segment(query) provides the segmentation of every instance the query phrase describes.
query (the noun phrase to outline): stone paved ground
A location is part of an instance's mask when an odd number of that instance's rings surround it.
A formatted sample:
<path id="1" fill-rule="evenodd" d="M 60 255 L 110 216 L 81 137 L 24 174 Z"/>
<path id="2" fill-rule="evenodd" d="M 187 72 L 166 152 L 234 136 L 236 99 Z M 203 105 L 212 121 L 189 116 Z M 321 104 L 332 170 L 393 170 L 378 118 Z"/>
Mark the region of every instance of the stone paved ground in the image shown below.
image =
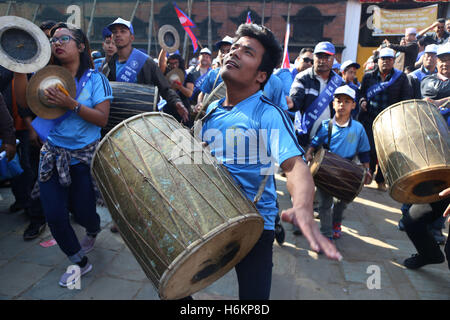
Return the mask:
<path id="1" fill-rule="evenodd" d="M 304 237 L 292 235 L 292 225 L 283 223 L 286 231 L 286 241 L 282 247 L 274 243 L 274 262 L 271 299 L 278 300 L 316 299 L 349 300 L 367 299 L 372 300 L 401 300 L 405 299 L 424 300 L 433 299 L 450 300 L 450 272 L 446 263 L 428 266 L 416 271 L 406 270 L 401 263 L 415 251 L 405 233 L 398 230 L 396 226 L 401 214 L 399 209 L 400 205 L 390 198 L 387 193 L 380 192 L 370 186 L 365 188 L 345 212 L 342 238 L 335 243 L 345 259 L 340 262 L 332 261 L 311 251 Z M 99 208 L 104 231 L 99 234 L 95 249 L 88 255 L 95 268 L 81 279 L 82 290 L 69 290 L 58 286 L 58 279 L 70 263 L 57 246 L 43 248 L 40 243 L 53 238 L 48 229 L 37 239 L 26 243 L 21 239 L 28 222 L 24 212 L 8 214 L 8 207 L 14 202 L 9 188 L 0 188 L 0 299 L 8 300 L 15 299 L 98 300 L 121 299 L 129 300 L 158 299 L 158 295 L 119 235 L 110 233 L 111 217 L 106 209 Z M 234 269 L 216 282 L 194 295 L 194 299 L 237 299 L 237 282 Z M 277 175 L 281 209 L 290 207 L 290 199 L 287 193 L 284 179 Z M 371 281 L 376 274 L 380 275 L 380 288 L 369 289 L 367 284 L 377 284 Z M 83 236 L 82 228 L 75 224 L 75 229 L 79 237 Z"/>

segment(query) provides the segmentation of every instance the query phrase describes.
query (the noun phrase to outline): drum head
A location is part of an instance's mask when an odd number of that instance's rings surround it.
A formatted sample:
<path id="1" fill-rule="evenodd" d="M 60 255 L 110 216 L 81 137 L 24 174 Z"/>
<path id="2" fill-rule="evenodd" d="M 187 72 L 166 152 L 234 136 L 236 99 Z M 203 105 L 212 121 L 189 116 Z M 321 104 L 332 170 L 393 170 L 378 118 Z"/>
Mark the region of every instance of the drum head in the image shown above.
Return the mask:
<path id="1" fill-rule="evenodd" d="M 446 166 L 442 166 L 440 167 L 432 167 L 422 170 L 416 171 L 397 180 L 390 188 L 390 194 L 393 199 L 401 203 L 410 203 L 414 204 L 429 203 L 435 202 L 442 199 L 439 195 L 439 193 L 450 186 L 450 167 Z"/>
<path id="2" fill-rule="evenodd" d="M 321 148 L 316 154 L 310 164 L 310 171 L 313 177 L 316 174 L 319 169 L 324 157 L 326 150 L 323 148 Z"/>
<path id="3" fill-rule="evenodd" d="M 252 215 L 255 217 L 241 217 L 231 222 L 224 230 L 214 230 L 207 235 L 203 244 L 199 241 L 193 244 L 185 251 L 183 255 L 175 260 L 162 277 L 159 292 L 161 299 L 179 299 L 190 295 L 208 286 L 231 270 L 234 266 L 246 256 L 260 238 L 264 225 L 262 218 L 257 215 Z"/>

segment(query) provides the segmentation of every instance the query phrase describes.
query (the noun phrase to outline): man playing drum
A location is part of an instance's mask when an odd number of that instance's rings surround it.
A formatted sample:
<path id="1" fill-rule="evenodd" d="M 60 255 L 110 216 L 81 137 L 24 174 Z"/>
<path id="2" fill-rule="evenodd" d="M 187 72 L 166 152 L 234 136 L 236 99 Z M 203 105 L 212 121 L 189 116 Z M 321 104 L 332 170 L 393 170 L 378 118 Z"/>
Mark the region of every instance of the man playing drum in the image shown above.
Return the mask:
<path id="1" fill-rule="evenodd" d="M 313 152 L 323 144 L 327 144 L 330 151 L 344 158 L 351 160 L 357 155 L 367 171 L 365 179 L 365 184 L 369 184 L 372 179 L 369 169 L 370 153 L 370 147 L 367 135 L 362 125 L 351 117 L 351 113 L 356 105 L 355 99 L 356 95 L 355 91 L 347 85 L 337 88 L 334 94 L 333 107 L 336 113 L 333 119 L 323 121 L 306 154 L 306 160 L 310 162 L 313 158 Z M 318 187 L 317 190 L 319 201 L 319 216 L 321 223 L 321 230 L 322 234 L 331 240 L 340 238 L 341 234 L 341 224 L 344 211 L 348 204 L 340 199 L 333 205 L 333 196 Z"/>
<path id="2" fill-rule="evenodd" d="M 299 226 L 315 252 L 322 250 L 329 258 L 339 260 L 343 258 L 332 243 L 322 236 L 313 218 L 314 183 L 308 168 L 301 158 L 303 151 L 297 143 L 291 122 L 280 108 L 264 97 L 261 91 L 281 58 L 281 49 L 272 32 L 265 27 L 252 24 L 242 24 L 237 31 L 237 40 L 233 43 L 230 53 L 226 56 L 220 72 L 226 86 L 226 97 L 212 103 L 208 108 L 202 131 L 202 140 L 209 144 L 211 152 L 227 169 L 249 199 L 253 200 L 258 193 L 260 186 L 264 188 L 261 198 L 255 205 L 265 220 L 264 230 L 258 242 L 250 252 L 236 267 L 238 279 L 240 299 L 269 299 L 272 274 L 272 255 L 275 221 L 278 211 L 276 204 L 276 191 L 273 178 L 274 170 L 272 161 L 278 162 L 287 176 L 287 187 L 292 197 L 293 207 L 282 213 L 282 220 Z M 269 158 L 269 162 L 264 161 L 263 157 Z"/>

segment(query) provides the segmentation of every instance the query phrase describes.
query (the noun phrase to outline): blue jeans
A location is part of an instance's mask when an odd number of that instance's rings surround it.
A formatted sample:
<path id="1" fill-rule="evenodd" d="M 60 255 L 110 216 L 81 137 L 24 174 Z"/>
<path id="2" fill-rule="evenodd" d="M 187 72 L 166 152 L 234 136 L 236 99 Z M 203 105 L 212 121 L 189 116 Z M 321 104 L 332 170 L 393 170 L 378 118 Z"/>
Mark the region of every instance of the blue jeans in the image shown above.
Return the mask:
<path id="1" fill-rule="evenodd" d="M 80 262 L 84 255 L 77 237 L 70 223 L 69 211 L 69 207 L 77 222 L 84 227 L 89 235 L 96 235 L 100 230 L 100 218 L 96 211 L 96 200 L 89 166 L 82 163 L 70 166 L 70 173 L 72 182 L 69 187 L 64 187 L 60 185 L 56 168 L 49 180 L 45 182 L 39 182 L 40 190 L 40 196 L 47 223 L 54 238 L 62 250 L 69 258 L 74 263 Z"/>
<path id="2" fill-rule="evenodd" d="M 264 230 L 260 238 L 248 255 L 235 266 L 236 273 L 238 278 L 239 290 L 239 300 L 268 300 L 270 297 L 273 261 L 273 243 L 275 234 L 273 230 Z"/>

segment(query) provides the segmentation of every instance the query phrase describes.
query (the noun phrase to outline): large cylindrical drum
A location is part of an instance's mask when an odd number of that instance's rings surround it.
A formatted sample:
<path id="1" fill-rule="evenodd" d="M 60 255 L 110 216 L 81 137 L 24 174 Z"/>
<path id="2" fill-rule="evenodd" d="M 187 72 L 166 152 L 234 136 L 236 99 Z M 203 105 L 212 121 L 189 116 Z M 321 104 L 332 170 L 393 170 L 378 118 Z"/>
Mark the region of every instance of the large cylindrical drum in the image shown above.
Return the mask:
<path id="1" fill-rule="evenodd" d="M 407 100 L 391 106 L 378 115 L 373 124 L 373 132 L 379 165 L 390 187 L 390 194 L 393 199 L 402 203 L 427 203 L 434 202 L 440 199 L 439 192 L 450 186 L 450 144 L 448 127 L 444 119 L 435 106 L 423 100 Z"/>
<path id="2" fill-rule="evenodd" d="M 310 170 L 314 180 L 315 185 L 334 197 L 348 203 L 352 202 L 362 189 L 364 185 L 365 175 L 365 170 L 360 166 L 353 162 L 327 150 L 322 147 L 316 154 L 310 164 Z"/>
<path id="3" fill-rule="evenodd" d="M 104 135 L 121 122 L 135 115 L 147 112 L 156 111 L 154 107 L 157 103 L 157 99 L 155 101 L 155 93 L 157 98 L 157 91 L 154 86 L 141 84 L 121 82 L 116 82 L 112 81 L 110 83 L 113 93 L 113 100 L 110 106 L 110 111 L 107 125 L 102 130 L 102 135 Z"/>
<path id="4" fill-rule="evenodd" d="M 129 118 L 111 130 L 100 143 L 93 158 L 91 170 L 114 221 L 117 225 L 121 235 L 148 277 L 155 286 L 162 299 L 177 299 L 185 297 L 204 288 L 225 274 L 247 255 L 261 235 L 264 223 L 254 204 L 245 197 L 230 175 L 201 144 L 190 135 L 189 130 L 177 122 L 172 116 L 155 112 L 151 112 Z"/>

